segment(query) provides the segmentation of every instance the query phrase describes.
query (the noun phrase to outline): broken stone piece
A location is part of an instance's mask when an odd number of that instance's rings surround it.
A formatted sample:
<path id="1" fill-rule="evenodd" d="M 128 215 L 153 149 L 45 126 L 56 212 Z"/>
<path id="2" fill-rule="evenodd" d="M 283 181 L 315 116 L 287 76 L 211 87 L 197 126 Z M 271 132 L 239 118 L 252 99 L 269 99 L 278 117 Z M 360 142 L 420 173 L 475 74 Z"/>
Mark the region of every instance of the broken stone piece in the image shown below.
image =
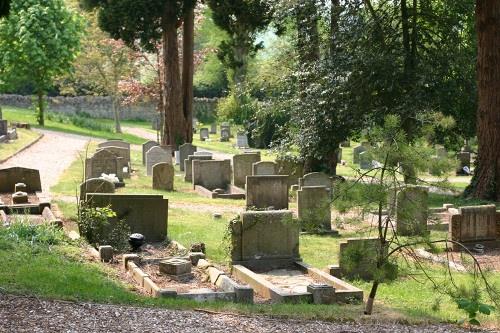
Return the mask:
<path id="1" fill-rule="evenodd" d="M 191 273 L 192 266 L 191 261 L 185 259 L 177 258 L 173 258 L 161 261 L 160 260 L 159 267 L 160 273 L 161 273 L 173 276 L 178 276 Z"/>
<path id="2" fill-rule="evenodd" d="M 12 200 L 14 204 L 17 204 L 28 203 L 28 194 L 25 192 L 17 192 L 12 195 Z"/>

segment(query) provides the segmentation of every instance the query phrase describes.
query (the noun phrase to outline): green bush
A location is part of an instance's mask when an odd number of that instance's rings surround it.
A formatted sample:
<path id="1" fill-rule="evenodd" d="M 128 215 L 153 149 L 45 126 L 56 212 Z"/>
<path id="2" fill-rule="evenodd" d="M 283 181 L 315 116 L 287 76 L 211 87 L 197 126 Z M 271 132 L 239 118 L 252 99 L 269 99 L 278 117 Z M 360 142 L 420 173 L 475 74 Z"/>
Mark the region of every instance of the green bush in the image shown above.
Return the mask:
<path id="1" fill-rule="evenodd" d="M 0 240 L 7 242 L 11 242 L 13 241 L 17 243 L 25 242 L 30 243 L 33 245 L 39 244 L 40 245 L 55 245 L 63 243 L 65 239 L 65 236 L 63 230 L 54 225 L 46 224 L 34 224 L 26 219 L 20 218 L 13 223 L 12 223 L 6 228 L 0 228 Z"/>

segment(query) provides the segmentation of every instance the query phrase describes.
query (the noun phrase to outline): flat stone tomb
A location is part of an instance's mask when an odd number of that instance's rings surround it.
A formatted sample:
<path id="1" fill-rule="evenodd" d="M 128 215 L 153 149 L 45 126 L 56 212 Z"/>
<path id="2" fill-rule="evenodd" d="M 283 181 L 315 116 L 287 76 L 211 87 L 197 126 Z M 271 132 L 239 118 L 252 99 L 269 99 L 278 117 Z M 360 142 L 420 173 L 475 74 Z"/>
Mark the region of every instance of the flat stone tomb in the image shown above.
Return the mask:
<path id="1" fill-rule="evenodd" d="M 190 143 L 185 143 L 179 147 L 180 168 L 180 171 L 185 171 L 184 161 L 189 157 L 187 156 L 194 155 L 198 148 Z"/>
<path id="2" fill-rule="evenodd" d="M 246 177 L 252 175 L 253 169 L 253 164 L 261 161 L 261 157 L 260 153 L 246 153 L 240 154 L 233 155 L 232 161 L 233 169 L 233 178 L 232 182 L 235 187 L 245 188 L 246 181 Z"/>
<path id="3" fill-rule="evenodd" d="M 159 269 L 160 273 L 165 274 L 172 278 L 176 279 L 180 279 L 193 278 L 193 273 L 191 272 L 192 266 L 191 261 L 186 259 L 178 258 L 173 258 L 169 259 L 163 260 L 159 262 Z"/>
<path id="4" fill-rule="evenodd" d="M 143 165 L 146 165 L 146 154 L 152 147 L 159 146 L 159 144 L 155 141 L 148 141 L 142 144 L 142 161 Z"/>
<path id="5" fill-rule="evenodd" d="M 282 209 L 288 209 L 288 176 L 282 175 L 274 175 L 270 176 L 247 176 L 246 183 L 246 207 L 254 207 L 260 209 L 272 208 L 277 210 Z"/>
<path id="6" fill-rule="evenodd" d="M 160 163 L 164 163 L 173 164 L 172 157 L 172 148 L 169 146 L 155 146 L 148 150 L 146 154 L 146 171 L 148 176 L 152 176 L 152 170 L 154 165 Z"/>
<path id="7" fill-rule="evenodd" d="M 195 160 L 192 161 L 192 178 L 194 189 L 199 193 L 205 196 L 212 198 L 243 199 L 245 195 L 243 191 L 231 185 L 231 165 L 230 160 Z"/>
<path id="8" fill-rule="evenodd" d="M 259 161 L 261 162 L 257 162 L 252 165 L 252 175 L 277 175 L 277 171 L 278 167 L 277 168 L 277 163 L 270 161 Z"/>
<path id="9" fill-rule="evenodd" d="M 349 299 L 362 300 L 363 292 L 345 282 L 307 264 L 300 261 L 299 248 L 299 225 L 293 221 L 291 211 L 282 210 L 280 211 L 248 211 L 241 214 L 239 220 L 232 222 L 232 240 L 231 244 L 232 270 L 233 275 L 239 280 L 249 284 L 259 295 L 275 302 L 303 302 L 319 304 L 328 304 L 348 301 Z"/>

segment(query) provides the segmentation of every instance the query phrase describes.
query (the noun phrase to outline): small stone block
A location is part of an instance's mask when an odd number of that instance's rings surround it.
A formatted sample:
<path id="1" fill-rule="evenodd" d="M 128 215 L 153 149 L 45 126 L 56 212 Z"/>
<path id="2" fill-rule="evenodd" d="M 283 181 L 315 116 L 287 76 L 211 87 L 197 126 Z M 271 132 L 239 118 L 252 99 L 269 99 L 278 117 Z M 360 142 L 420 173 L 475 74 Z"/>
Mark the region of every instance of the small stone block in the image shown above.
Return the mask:
<path id="1" fill-rule="evenodd" d="M 26 192 L 27 186 L 25 183 L 16 183 L 15 185 L 15 189 L 14 192 Z"/>
<path id="2" fill-rule="evenodd" d="M 203 259 L 199 259 L 197 265 L 198 269 L 199 268 L 205 269 L 212 266 L 207 260 Z"/>
<path id="3" fill-rule="evenodd" d="M 28 196 L 26 192 L 17 192 L 12 195 L 12 200 L 14 204 L 17 204 L 28 203 Z"/>
<path id="4" fill-rule="evenodd" d="M 136 254 L 127 254 L 123 255 L 123 267 L 126 271 L 128 266 L 127 265 L 130 260 L 131 263 L 135 263 L 139 260 L 139 256 Z"/>
<path id="5" fill-rule="evenodd" d="M 169 275 L 177 276 L 186 274 L 191 273 L 191 269 L 192 265 L 190 261 L 183 259 L 175 258 L 164 260 L 159 262 L 159 269 L 161 273 Z"/>
<path id="6" fill-rule="evenodd" d="M 142 287 L 144 287 L 144 279 L 147 277 L 149 277 L 149 275 L 145 273 L 138 267 L 137 267 L 132 270 L 132 274 L 135 281 Z"/>
<path id="7" fill-rule="evenodd" d="M 247 286 L 246 286 L 239 285 L 235 286 L 234 291 L 236 295 L 235 300 L 239 303 L 253 304 L 253 301 L 254 291 L 251 287 Z"/>
<path id="8" fill-rule="evenodd" d="M 205 254 L 201 252 L 190 252 L 189 255 L 190 260 L 193 266 L 197 266 L 200 259 L 205 259 Z"/>
<path id="9" fill-rule="evenodd" d="M 329 267 L 328 265 L 329 274 L 332 275 L 330 276 L 341 277 L 341 270 L 339 266 L 337 265 L 331 265 Z"/>
<path id="10" fill-rule="evenodd" d="M 329 285 L 321 284 L 311 284 L 307 286 L 307 291 L 312 294 L 314 304 L 333 304 L 335 301 L 335 288 Z"/>
<path id="11" fill-rule="evenodd" d="M 172 288 L 167 288 L 163 289 L 160 289 L 153 294 L 154 297 L 158 297 L 173 298 L 177 297 L 177 293 L 176 289 Z"/>
<path id="12" fill-rule="evenodd" d="M 99 246 L 98 250 L 100 259 L 104 262 L 108 262 L 112 261 L 113 257 L 113 247 L 108 245 L 104 246 Z"/>
<path id="13" fill-rule="evenodd" d="M 221 271 L 214 267 L 210 267 L 208 268 L 208 272 L 210 279 L 211 283 L 216 284 L 217 282 L 217 281 L 221 275 L 225 275 L 225 273 Z"/>

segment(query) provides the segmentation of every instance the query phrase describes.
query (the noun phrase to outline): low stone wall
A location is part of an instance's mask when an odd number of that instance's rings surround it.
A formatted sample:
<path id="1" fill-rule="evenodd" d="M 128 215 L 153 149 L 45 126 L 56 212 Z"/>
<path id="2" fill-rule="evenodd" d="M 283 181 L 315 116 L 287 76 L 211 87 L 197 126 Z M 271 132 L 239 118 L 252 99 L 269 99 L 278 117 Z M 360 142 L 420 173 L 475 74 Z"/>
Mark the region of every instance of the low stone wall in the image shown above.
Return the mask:
<path id="1" fill-rule="evenodd" d="M 113 119 L 111 98 L 106 96 L 86 96 L 68 97 L 59 96 L 55 97 L 47 97 L 48 107 L 49 111 L 56 113 L 68 114 L 69 115 L 81 113 L 86 114 L 93 118 L 102 118 Z M 121 118 L 124 120 L 141 120 L 152 121 L 156 116 L 156 103 L 152 102 L 145 102 L 127 106 L 121 106 Z M 212 117 L 215 112 L 217 104 L 217 99 L 195 98 L 194 103 L 194 114 L 202 117 L 200 118 Z M 24 108 L 28 108 L 32 106 L 32 100 L 33 96 L 11 95 L 7 94 L 0 94 L 0 106 L 7 106 Z"/>

